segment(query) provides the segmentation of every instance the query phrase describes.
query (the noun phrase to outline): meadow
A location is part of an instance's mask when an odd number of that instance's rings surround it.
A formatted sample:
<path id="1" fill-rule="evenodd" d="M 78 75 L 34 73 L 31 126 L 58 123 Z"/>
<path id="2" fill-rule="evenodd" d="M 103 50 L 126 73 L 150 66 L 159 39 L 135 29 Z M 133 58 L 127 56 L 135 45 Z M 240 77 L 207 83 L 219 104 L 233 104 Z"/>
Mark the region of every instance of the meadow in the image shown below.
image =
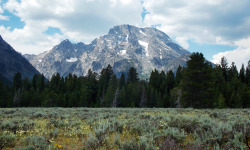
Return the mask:
<path id="1" fill-rule="evenodd" d="M 244 150 L 249 149 L 250 143 L 250 109 L 173 109 L 169 108 L 165 109 L 161 108 L 0 108 L 0 149 L 15 149 L 30 150 L 34 149 L 45 150 L 49 149 L 53 150 L 66 149 L 85 149 L 89 150 L 94 149 L 100 149 L 145 150 L 190 149 L 209 149 L 213 150 L 226 149 L 240 149 Z"/>

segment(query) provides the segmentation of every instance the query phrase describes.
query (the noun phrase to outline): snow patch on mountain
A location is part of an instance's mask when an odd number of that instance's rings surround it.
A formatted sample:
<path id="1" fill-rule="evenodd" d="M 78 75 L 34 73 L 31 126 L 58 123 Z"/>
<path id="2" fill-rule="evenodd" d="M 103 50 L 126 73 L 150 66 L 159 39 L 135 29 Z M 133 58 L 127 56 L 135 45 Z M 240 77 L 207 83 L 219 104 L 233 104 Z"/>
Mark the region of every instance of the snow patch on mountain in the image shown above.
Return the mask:
<path id="1" fill-rule="evenodd" d="M 148 47 L 149 43 L 139 40 L 140 41 L 138 41 L 141 46 L 145 49 L 146 54 L 147 58 L 149 56 Z"/>
<path id="2" fill-rule="evenodd" d="M 127 52 L 127 50 L 120 50 L 122 51 L 118 52 L 118 55 L 125 55 Z"/>
<path id="3" fill-rule="evenodd" d="M 147 36 L 144 32 L 140 30 L 139 32 L 145 36 Z"/>
<path id="4" fill-rule="evenodd" d="M 79 59 L 76 58 L 73 58 L 71 57 L 70 59 L 66 59 L 67 62 L 75 62 Z"/>

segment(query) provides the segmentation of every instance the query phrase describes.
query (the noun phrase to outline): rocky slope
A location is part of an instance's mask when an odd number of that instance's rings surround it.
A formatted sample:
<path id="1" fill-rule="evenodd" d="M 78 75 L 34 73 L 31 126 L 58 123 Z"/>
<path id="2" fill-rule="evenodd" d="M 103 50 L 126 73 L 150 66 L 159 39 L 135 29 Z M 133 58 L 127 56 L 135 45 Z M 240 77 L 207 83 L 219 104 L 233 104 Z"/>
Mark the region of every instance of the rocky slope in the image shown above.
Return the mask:
<path id="1" fill-rule="evenodd" d="M 29 77 L 27 78 L 32 78 L 34 74 L 39 74 L 39 73 L 24 57 L 13 49 L 8 43 L 3 40 L 1 36 L 0 37 L 0 75 L 5 78 L 11 81 L 13 80 L 14 75 L 18 72 L 20 72 L 21 73 L 23 78 Z"/>
<path id="2" fill-rule="evenodd" d="M 180 65 L 184 65 L 187 60 L 188 60 L 190 53 L 175 43 L 164 33 L 154 28 L 140 28 L 129 25 L 120 25 L 110 29 L 109 33 L 94 40 L 88 45 L 82 43 L 72 44 L 69 40 L 65 40 L 51 50 L 38 55 L 25 55 L 25 56 L 37 70 L 44 74 L 48 79 L 57 72 L 64 76 L 68 75 L 69 72 L 78 75 L 86 75 L 87 71 L 90 69 L 100 74 L 101 69 L 105 67 L 109 64 L 112 66 L 115 73 L 119 77 L 122 72 L 127 72 L 130 67 L 135 67 L 142 78 L 148 78 L 152 70 L 154 69 L 167 71 L 171 69 L 175 70 Z"/>

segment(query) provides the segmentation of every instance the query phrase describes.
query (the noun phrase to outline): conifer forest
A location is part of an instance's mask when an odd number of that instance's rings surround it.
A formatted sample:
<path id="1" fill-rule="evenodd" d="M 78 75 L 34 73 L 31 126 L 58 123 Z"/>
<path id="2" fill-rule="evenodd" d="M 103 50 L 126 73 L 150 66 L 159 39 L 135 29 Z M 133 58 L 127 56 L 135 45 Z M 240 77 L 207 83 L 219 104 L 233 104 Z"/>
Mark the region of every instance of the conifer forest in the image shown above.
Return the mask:
<path id="1" fill-rule="evenodd" d="M 78 77 L 72 73 L 65 77 L 60 76 L 58 73 L 53 75 L 49 81 L 42 75 L 34 75 L 32 80 L 27 79 L 23 79 L 21 74 L 17 73 L 14 77 L 12 86 L 7 86 L 0 82 L 0 106 L 3 107 L 138 107 L 146 107 L 151 108 L 155 107 L 164 108 L 185 108 L 189 107 L 196 108 L 250 108 L 250 60 L 245 68 L 244 64 L 238 71 L 234 63 L 228 65 L 226 58 L 222 57 L 220 65 L 214 66 L 205 59 L 202 53 L 193 53 L 187 63 L 186 67 L 179 66 L 175 73 L 171 70 L 167 72 L 155 70 L 152 71 L 150 77 L 144 80 L 139 78 L 137 70 L 131 66 L 127 74 L 122 73 L 119 78 L 114 74 L 111 66 L 109 65 L 101 71 L 100 75 L 90 70 L 87 75 Z"/>

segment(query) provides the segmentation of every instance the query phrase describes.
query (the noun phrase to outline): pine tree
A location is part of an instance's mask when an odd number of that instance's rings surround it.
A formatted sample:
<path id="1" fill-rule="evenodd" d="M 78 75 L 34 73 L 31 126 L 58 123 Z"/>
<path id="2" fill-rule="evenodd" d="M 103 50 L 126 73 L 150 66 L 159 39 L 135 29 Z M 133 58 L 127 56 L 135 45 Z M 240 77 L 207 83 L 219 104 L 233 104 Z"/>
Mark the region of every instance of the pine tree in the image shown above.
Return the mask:
<path id="1" fill-rule="evenodd" d="M 111 107 L 115 97 L 116 95 L 117 97 L 116 93 L 117 95 L 116 91 L 118 88 L 118 81 L 116 75 L 114 74 L 111 79 L 109 83 L 109 86 L 108 86 L 106 94 L 105 94 L 103 102 L 102 101 L 101 106 L 106 107 Z"/>
<path id="2" fill-rule="evenodd" d="M 141 98 L 139 106 L 140 107 L 142 108 L 147 106 L 147 97 L 145 87 L 145 85 L 143 85 L 142 91 Z"/>
<path id="3" fill-rule="evenodd" d="M 228 63 L 226 58 L 224 57 L 222 57 L 221 60 L 220 64 L 223 74 L 224 78 L 227 83 L 228 80 L 228 71 L 229 67 L 228 69 Z"/>
<path id="4" fill-rule="evenodd" d="M 237 91 L 233 91 L 233 92 L 230 98 L 230 103 L 232 108 L 240 108 L 241 106 L 241 98 L 238 92 Z"/>
<path id="5" fill-rule="evenodd" d="M 12 106 L 12 102 L 11 99 L 12 99 L 11 95 L 11 91 L 8 86 L 4 85 L 0 79 L 0 107 L 10 107 Z"/>
<path id="6" fill-rule="evenodd" d="M 17 72 L 13 78 L 13 90 L 15 91 L 21 88 L 22 86 L 22 76 L 20 72 L 18 72 L 18 74 Z"/>
<path id="7" fill-rule="evenodd" d="M 138 81 L 140 82 L 132 83 L 133 90 L 132 91 L 131 98 L 130 98 L 133 103 L 134 101 L 134 107 L 139 107 L 140 105 L 141 98 L 142 92 L 143 87 L 144 83 L 143 81 Z"/>
<path id="8" fill-rule="evenodd" d="M 157 101 L 156 96 L 157 98 L 156 94 L 156 90 L 155 89 L 150 87 L 149 89 L 148 87 L 148 93 L 147 91 L 148 95 L 149 99 L 148 97 L 149 100 L 148 101 L 148 107 L 156 107 L 157 104 L 156 99 Z"/>
<path id="9" fill-rule="evenodd" d="M 97 73 L 93 72 L 90 69 L 87 76 L 87 80 L 85 84 L 86 84 L 86 93 L 87 91 L 86 95 L 87 105 L 89 108 L 90 106 L 93 107 L 98 105 L 96 99 L 98 91 L 98 82 L 96 78 L 97 78 Z"/>
<path id="10" fill-rule="evenodd" d="M 59 107 L 66 107 L 66 106 L 65 102 L 66 104 L 65 100 L 64 93 L 61 92 L 57 97 L 57 98 L 56 102 L 57 100 L 56 106 Z M 81 106 L 80 104 L 79 106 Z"/>
<path id="11" fill-rule="evenodd" d="M 116 108 L 118 105 L 119 104 L 118 99 L 119 93 L 119 89 L 116 89 L 115 94 L 112 105 L 113 108 Z"/>
<path id="12" fill-rule="evenodd" d="M 137 82 L 139 80 L 137 71 L 136 70 L 134 67 L 131 67 L 129 70 L 128 75 L 127 82 Z"/>
<path id="13" fill-rule="evenodd" d="M 15 106 L 19 106 L 20 104 L 21 89 L 22 87 L 22 76 L 20 72 L 18 72 L 18 74 L 17 72 L 13 78 L 13 86 L 12 88 L 14 92 L 14 96 L 13 103 Z"/>
<path id="14" fill-rule="evenodd" d="M 121 90 L 119 95 L 118 96 L 118 102 L 119 100 L 118 106 L 121 107 L 128 107 L 128 101 L 127 94 L 125 86 L 123 86 Z"/>
<path id="15" fill-rule="evenodd" d="M 241 99 L 242 107 L 245 108 L 250 108 L 250 87 L 248 87 L 245 85 L 243 85 L 243 87 L 241 91 Z"/>
<path id="16" fill-rule="evenodd" d="M 156 94 L 156 107 L 160 108 L 164 106 L 164 105 L 161 94 L 160 92 L 156 91 L 155 96 Z"/>
<path id="17" fill-rule="evenodd" d="M 240 70 L 239 77 L 240 78 L 242 83 L 245 83 L 245 71 L 244 64 L 242 64 L 242 66 Z"/>
<path id="18" fill-rule="evenodd" d="M 169 99 L 171 106 L 170 104 L 171 107 L 182 108 L 181 99 L 182 96 L 180 87 L 176 87 L 172 89 L 170 93 L 170 98 L 169 96 L 170 101 Z"/>
<path id="19" fill-rule="evenodd" d="M 248 67 L 247 65 L 246 72 L 245 82 L 249 88 L 250 86 L 250 59 L 248 62 Z"/>
<path id="20" fill-rule="evenodd" d="M 222 94 L 220 94 L 218 98 L 218 108 L 223 109 L 221 108 L 226 108 L 226 107 L 225 99 Z"/>
<path id="21" fill-rule="evenodd" d="M 119 84 L 119 89 L 121 90 L 124 85 L 125 87 L 125 74 L 123 72 L 120 77 Z"/>
<path id="22" fill-rule="evenodd" d="M 109 82 L 113 74 L 113 70 L 111 66 L 109 65 L 108 64 L 107 68 L 103 68 L 101 72 L 100 78 L 98 82 L 99 88 L 98 87 L 97 101 L 101 103 L 103 102 L 105 94 L 106 94 L 107 89 L 109 85 Z"/>
<path id="23" fill-rule="evenodd" d="M 174 75 L 174 74 L 172 70 L 171 70 L 167 72 L 166 79 L 166 90 L 168 93 L 167 92 L 168 96 L 170 92 L 174 87 L 175 82 Z"/>
<path id="24" fill-rule="evenodd" d="M 170 94 L 168 94 L 168 91 L 166 91 L 165 93 L 163 93 L 162 104 L 163 104 L 163 107 L 168 108 L 168 107 L 171 107 L 171 102 L 170 102 Z M 170 93 L 170 92 L 169 93 Z"/>
<path id="25" fill-rule="evenodd" d="M 175 87 L 179 85 L 182 78 L 182 74 L 183 68 L 179 65 L 176 72 L 175 79 Z"/>
<path id="26" fill-rule="evenodd" d="M 228 71 L 228 81 L 230 82 L 235 75 L 238 79 L 238 71 L 236 66 L 234 62 L 233 61 Z"/>
<path id="27" fill-rule="evenodd" d="M 223 75 L 223 72 L 221 66 L 215 66 L 217 67 L 213 68 L 213 73 L 215 78 L 216 76 L 215 81 L 215 88 L 216 94 L 215 92 L 215 97 L 217 97 L 217 102 L 216 102 L 219 106 L 219 100 L 218 102 L 219 98 L 219 97 L 221 93 L 224 98 L 226 94 L 226 86 L 227 84 Z"/>
<path id="28" fill-rule="evenodd" d="M 243 86 L 240 80 L 238 79 L 236 74 L 234 74 L 233 78 L 232 78 L 230 83 L 229 84 L 229 88 L 227 89 L 228 95 L 231 95 L 230 99 L 228 96 L 229 100 L 228 106 L 232 108 L 238 108 L 242 106 L 241 101 L 241 96 L 240 94 L 242 90 L 242 86 Z"/>
<path id="29" fill-rule="evenodd" d="M 24 78 L 26 79 L 22 80 L 22 90 L 27 91 L 29 91 L 32 86 L 29 79 L 28 78 Z"/>
<path id="30" fill-rule="evenodd" d="M 187 67 L 184 71 L 183 78 L 181 85 L 182 95 L 182 103 L 184 107 L 206 108 L 213 107 L 215 102 L 214 95 L 215 95 L 214 84 L 214 77 L 213 77 L 211 65 L 205 60 L 202 53 L 194 53 L 190 56 L 190 60 L 187 63 Z"/>
<path id="31" fill-rule="evenodd" d="M 127 102 L 129 107 L 139 107 L 140 103 L 143 84 L 140 82 L 129 82 L 128 84 L 127 82 L 126 90 L 127 98 Z"/>
<path id="32" fill-rule="evenodd" d="M 55 74 L 53 74 L 50 82 L 49 83 L 49 89 L 54 92 L 56 93 L 60 93 L 60 85 L 59 87 L 61 78 L 59 73 Z"/>

